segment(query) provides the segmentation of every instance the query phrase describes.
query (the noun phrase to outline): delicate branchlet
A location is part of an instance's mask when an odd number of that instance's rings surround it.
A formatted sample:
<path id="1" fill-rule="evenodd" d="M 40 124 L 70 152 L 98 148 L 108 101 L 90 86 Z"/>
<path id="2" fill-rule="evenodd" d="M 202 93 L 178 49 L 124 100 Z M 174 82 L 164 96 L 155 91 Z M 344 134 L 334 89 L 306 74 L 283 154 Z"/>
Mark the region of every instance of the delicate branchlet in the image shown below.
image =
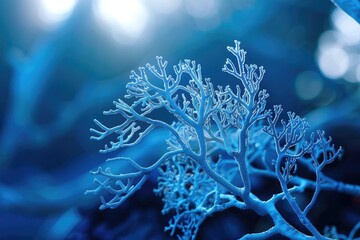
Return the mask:
<path id="1" fill-rule="evenodd" d="M 158 179 L 158 187 L 154 192 L 163 197 L 164 207 L 162 213 L 165 214 L 173 212 L 176 214 L 165 229 L 171 231 L 172 237 L 179 228 L 187 239 L 195 237 L 201 223 L 206 217 L 207 210 L 214 204 L 216 182 L 209 178 L 195 162 L 185 156 L 178 156 L 163 164 L 162 168 L 160 168 L 160 175 Z"/>
<path id="2" fill-rule="evenodd" d="M 326 239 L 308 219 L 308 214 L 314 206 L 321 190 L 331 190 L 360 196 L 360 187 L 338 182 L 326 176 L 322 171 L 326 166 L 342 156 L 342 148 L 336 149 L 322 131 L 310 133 L 310 127 L 307 121 L 291 112 L 287 112 L 287 121 L 281 118 L 282 108 L 279 104 L 270 109 L 266 109 L 267 92 L 259 87 L 266 71 L 261 67 L 245 64 L 246 52 L 240 48 L 240 43 L 235 40 L 235 47 L 227 47 L 235 60 L 227 59 L 222 71 L 234 77 L 239 85 L 214 88 L 210 80 L 202 77 L 201 66 L 190 60 L 181 61 L 173 70 L 174 77 L 168 73 L 167 62 L 157 56 L 157 66 L 148 65 L 131 72 L 131 81 L 127 85 L 127 102 L 120 99 L 114 102 L 115 109 L 103 112 L 107 115 L 121 115 L 124 121 L 116 126 L 108 127 L 95 120 L 100 130 L 90 129 L 94 134 L 91 139 L 102 140 L 109 136 L 116 136 L 116 140 L 109 143 L 99 152 L 106 153 L 122 148 L 135 146 L 145 137 L 156 128 L 166 129 L 172 136 L 166 140 L 168 151 L 150 165 L 145 165 L 142 161 L 125 157 L 115 157 L 108 161 L 121 161 L 129 166 L 116 173 L 108 168 L 104 169 L 100 168 L 94 172 L 96 188 L 86 192 L 103 195 L 101 209 L 117 207 L 143 185 L 151 172 L 157 170 L 159 174 L 158 185 L 154 192 L 162 197 L 164 203 L 163 214 L 174 214 L 166 230 L 180 239 L 194 239 L 202 222 L 212 214 L 229 208 L 250 209 L 261 215 L 269 215 L 274 225 L 264 232 L 245 234 L 242 239 L 264 239 L 279 234 L 292 239 Z M 265 200 L 260 200 L 252 191 L 251 176 L 257 177 L 262 176 L 277 179 L 282 191 Z M 307 234 L 290 225 L 275 206 L 278 201 L 287 201 L 300 222 L 308 230 Z M 151 112 L 161 107 L 173 116 L 172 124 L 157 118 Z M 303 193 L 306 188 L 313 192 L 305 207 L 301 207 L 293 194 Z M 314 176 L 315 181 L 308 178 L 298 170 L 306 167 Z M 326 236 L 341 236 L 333 230 L 327 230 Z M 352 239 L 356 234 L 352 232 L 347 239 Z"/>

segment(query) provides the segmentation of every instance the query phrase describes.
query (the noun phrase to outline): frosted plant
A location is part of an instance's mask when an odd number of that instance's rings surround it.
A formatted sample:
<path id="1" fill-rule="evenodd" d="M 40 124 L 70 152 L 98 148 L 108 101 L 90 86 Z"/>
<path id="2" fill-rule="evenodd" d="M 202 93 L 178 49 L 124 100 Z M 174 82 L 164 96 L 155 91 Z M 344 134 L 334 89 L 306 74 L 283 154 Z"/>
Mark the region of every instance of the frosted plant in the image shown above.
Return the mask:
<path id="1" fill-rule="evenodd" d="M 91 139 L 101 140 L 111 135 L 116 135 L 116 141 L 111 141 L 99 152 L 106 153 L 126 147 L 132 147 L 139 143 L 146 135 L 156 128 L 166 129 L 172 136 L 166 141 L 169 150 L 150 165 L 144 166 L 139 162 L 126 157 L 117 157 L 109 160 L 126 161 L 132 167 L 122 172 L 113 172 L 110 168 L 104 169 L 100 168 L 91 174 L 96 175 L 97 188 L 86 192 L 102 195 L 100 209 L 115 208 L 121 204 L 143 185 L 151 172 L 159 171 L 158 187 L 154 192 L 163 197 L 164 206 L 163 214 L 174 214 L 166 230 L 180 239 L 195 239 L 200 225 L 208 217 L 215 213 L 229 208 L 248 209 L 262 216 L 270 216 L 273 226 L 263 232 L 245 234 L 241 239 L 263 239 L 276 235 L 281 235 L 293 239 L 327 239 L 330 232 L 337 237 L 342 235 L 327 229 L 324 235 L 311 223 L 308 216 L 322 190 L 331 190 L 360 196 L 360 187 L 338 182 L 324 175 L 322 171 L 326 166 L 342 156 L 342 149 L 335 147 L 323 131 L 309 132 L 309 125 L 306 120 L 291 112 L 287 113 L 286 120 L 281 118 L 282 108 L 279 104 L 270 109 L 266 109 L 267 92 L 259 87 L 266 71 L 261 67 L 245 64 L 246 52 L 240 48 L 240 42 L 235 41 L 235 47 L 227 47 L 235 60 L 227 59 L 223 71 L 233 76 L 240 85 L 214 88 L 210 80 L 202 77 L 201 66 L 190 60 L 181 61 L 174 68 L 174 76 L 168 74 L 167 62 L 157 56 L 157 67 L 147 64 L 145 68 L 141 67 L 138 72 L 132 71 L 130 77 L 132 81 L 127 84 L 127 99 L 132 100 L 130 104 L 120 99 L 114 102 L 115 109 L 103 112 L 107 115 L 121 115 L 124 119 L 122 123 L 113 127 L 108 127 L 95 120 L 100 130 L 90 129 L 94 134 Z M 268 199 L 263 200 L 252 192 L 252 184 L 250 176 L 276 179 L 282 191 L 270 193 Z M 283 217 L 275 204 L 280 201 L 287 201 L 306 231 L 299 230 Z M 152 112 L 158 109 L 164 109 L 174 117 L 172 125 L 158 118 Z M 294 195 L 303 193 L 306 189 L 313 193 L 305 207 L 299 204 Z M 311 172 L 314 177 L 310 179 L 296 170 L 301 167 Z"/>

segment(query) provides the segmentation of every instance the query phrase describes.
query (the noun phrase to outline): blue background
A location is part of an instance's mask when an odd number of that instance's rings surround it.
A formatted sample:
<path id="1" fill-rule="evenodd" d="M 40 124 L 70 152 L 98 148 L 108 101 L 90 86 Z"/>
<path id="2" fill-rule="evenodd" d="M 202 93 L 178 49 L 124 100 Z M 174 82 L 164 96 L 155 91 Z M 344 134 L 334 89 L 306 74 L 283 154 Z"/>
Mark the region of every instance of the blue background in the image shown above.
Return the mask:
<path id="1" fill-rule="evenodd" d="M 102 117 L 102 111 L 112 108 L 112 101 L 123 96 L 130 71 L 149 62 L 155 64 L 155 56 L 162 55 L 172 66 L 182 59 L 192 59 L 202 64 L 203 76 L 211 78 L 214 85 L 237 84 L 221 70 L 228 53 L 225 48 L 237 38 L 247 52 L 247 62 L 265 66 L 266 72 L 262 86 L 271 94 L 267 105 L 282 104 L 285 111 L 291 110 L 307 118 L 314 129 L 323 129 L 332 136 L 336 145 L 345 148 L 344 159 L 327 168 L 326 173 L 341 181 L 359 185 L 360 127 L 360 54 L 357 24 L 334 6 L 330 1 L 295 0 L 291 1 L 278 0 L 266 1 L 254 0 L 236 1 L 204 0 L 198 1 L 178 0 L 167 3 L 163 0 L 137 1 L 133 4 L 106 5 L 107 1 L 61 1 L 58 7 L 51 0 L 15 1 L 0 1 L 0 239 L 169 239 L 168 233 L 162 233 L 169 216 L 161 216 L 162 201 L 151 192 L 156 185 L 155 175 L 138 193 L 117 209 L 98 211 L 100 202 L 97 196 L 86 196 L 82 193 L 92 186 L 92 177 L 88 173 L 104 162 L 108 156 L 97 153 L 104 143 L 89 140 L 89 128 L 94 127 L 93 118 L 112 124 L 117 124 L 116 117 Z M 324 191 L 319 199 L 311 218 L 320 231 L 327 225 L 337 225 L 340 232 L 348 232 L 360 217 L 360 198 Z M 200 229 L 199 239 L 236 239 L 245 233 L 255 231 L 268 222 L 252 212 L 231 210 L 208 219 Z M 134 154 L 148 158 L 156 157 L 156 148 L 146 148 L 146 140 Z M 154 142 L 160 136 L 154 135 Z"/>

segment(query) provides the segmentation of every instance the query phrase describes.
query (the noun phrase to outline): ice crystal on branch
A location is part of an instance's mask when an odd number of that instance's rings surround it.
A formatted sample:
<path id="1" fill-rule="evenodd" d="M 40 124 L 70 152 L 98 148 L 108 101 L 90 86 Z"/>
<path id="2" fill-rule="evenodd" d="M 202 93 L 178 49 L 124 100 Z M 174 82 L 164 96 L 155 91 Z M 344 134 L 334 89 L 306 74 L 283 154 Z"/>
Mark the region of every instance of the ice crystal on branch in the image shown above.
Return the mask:
<path id="1" fill-rule="evenodd" d="M 163 214 L 172 214 L 173 217 L 166 228 L 172 236 L 177 235 L 179 239 L 195 239 L 201 223 L 211 215 L 229 208 L 249 209 L 262 216 L 267 215 L 273 221 L 273 226 L 263 232 L 245 234 L 242 239 L 264 239 L 278 234 L 293 239 L 326 239 L 310 221 L 308 214 L 315 205 L 319 193 L 323 190 L 331 190 L 360 196 L 360 187 L 338 182 L 326 176 L 322 171 L 326 166 L 342 156 L 342 148 L 337 149 L 323 131 L 311 133 L 308 122 L 294 113 L 288 111 L 286 120 L 280 118 L 283 110 L 279 104 L 268 110 L 265 103 L 269 95 L 260 85 L 266 70 L 253 64 L 249 65 L 245 63 L 246 53 L 240 46 L 240 42 L 235 41 L 235 47 L 228 47 L 228 51 L 233 55 L 233 60 L 227 59 L 222 71 L 233 77 L 239 85 L 214 87 L 209 79 L 203 78 L 200 65 L 190 60 L 181 61 L 170 71 L 167 67 L 168 63 L 158 56 L 156 66 L 148 64 L 131 73 L 131 81 L 127 85 L 127 95 L 128 103 L 120 99 L 114 102 L 115 109 L 103 112 L 107 115 L 121 115 L 123 120 L 119 125 L 108 127 L 95 120 L 100 130 L 90 129 L 95 134 L 91 139 L 102 140 L 109 136 L 116 136 L 116 140 L 109 143 L 99 152 L 106 153 L 127 147 L 134 147 L 157 127 L 167 130 L 171 136 L 166 142 L 168 151 L 151 163 L 123 156 L 108 160 L 126 162 L 129 167 L 115 172 L 108 168 L 104 169 L 100 168 L 94 172 L 96 188 L 87 192 L 101 195 L 101 209 L 117 207 L 128 198 L 144 184 L 150 173 L 158 172 L 158 187 L 153 191 L 163 198 L 164 203 Z M 281 192 L 268 192 L 269 199 L 261 200 L 252 190 L 252 177 L 265 177 L 275 179 L 281 188 Z M 287 201 L 305 230 L 300 230 L 287 221 L 275 206 L 278 201 Z M 160 119 L 150 112 L 161 108 L 174 117 L 172 125 Z M 304 208 L 298 203 L 293 194 L 303 194 L 304 190 L 309 190 L 312 194 Z M 305 168 L 315 177 L 310 179 L 298 171 Z"/>

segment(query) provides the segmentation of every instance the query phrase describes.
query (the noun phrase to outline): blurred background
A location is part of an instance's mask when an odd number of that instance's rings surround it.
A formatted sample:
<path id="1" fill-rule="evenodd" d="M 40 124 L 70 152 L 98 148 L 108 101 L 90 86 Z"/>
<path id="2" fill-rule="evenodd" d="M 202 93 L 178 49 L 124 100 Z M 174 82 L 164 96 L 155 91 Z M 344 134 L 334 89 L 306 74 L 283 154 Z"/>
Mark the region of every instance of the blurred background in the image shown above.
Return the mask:
<path id="1" fill-rule="evenodd" d="M 332 136 L 336 145 L 345 148 L 344 159 L 329 166 L 325 173 L 341 181 L 360 185 L 360 88 L 360 25 L 329 1 L 295 0 L 290 1 L 280 0 L 265 1 L 257 0 L 228 1 L 212 0 L 62 0 L 0 1 L 0 239 L 169 239 L 169 234 L 162 231 L 170 216 L 161 215 L 162 201 L 151 192 L 156 185 L 156 177 L 149 181 L 144 188 L 118 209 L 99 211 L 100 199 L 96 196 L 83 195 L 84 191 L 92 187 L 93 177 L 88 173 L 104 163 L 107 156 L 98 153 L 105 143 L 89 141 L 89 128 L 94 127 L 93 119 L 96 118 L 111 125 L 117 123 L 116 118 L 102 116 L 102 111 L 112 108 L 112 101 L 123 96 L 130 71 L 149 62 L 154 64 L 156 55 L 162 55 L 172 65 L 185 58 L 202 63 L 203 75 L 212 79 L 214 85 L 236 84 L 221 69 L 228 54 L 225 47 L 233 44 L 233 40 L 239 40 L 247 53 L 247 62 L 264 66 L 267 71 L 262 85 L 270 94 L 268 106 L 281 103 L 286 111 L 294 111 L 307 118 L 314 129 L 323 129 Z M 338 225 L 338 232 L 348 232 L 360 218 L 360 198 L 324 191 L 312 216 L 313 221 L 320 231 L 326 226 Z M 225 211 L 207 220 L 200 229 L 199 239 L 235 239 L 248 232 L 257 231 L 265 221 L 251 211 Z M 147 141 L 136 154 L 140 157 L 156 157 L 156 149 L 165 147 L 158 141 L 152 141 L 152 148 L 146 148 Z"/>

